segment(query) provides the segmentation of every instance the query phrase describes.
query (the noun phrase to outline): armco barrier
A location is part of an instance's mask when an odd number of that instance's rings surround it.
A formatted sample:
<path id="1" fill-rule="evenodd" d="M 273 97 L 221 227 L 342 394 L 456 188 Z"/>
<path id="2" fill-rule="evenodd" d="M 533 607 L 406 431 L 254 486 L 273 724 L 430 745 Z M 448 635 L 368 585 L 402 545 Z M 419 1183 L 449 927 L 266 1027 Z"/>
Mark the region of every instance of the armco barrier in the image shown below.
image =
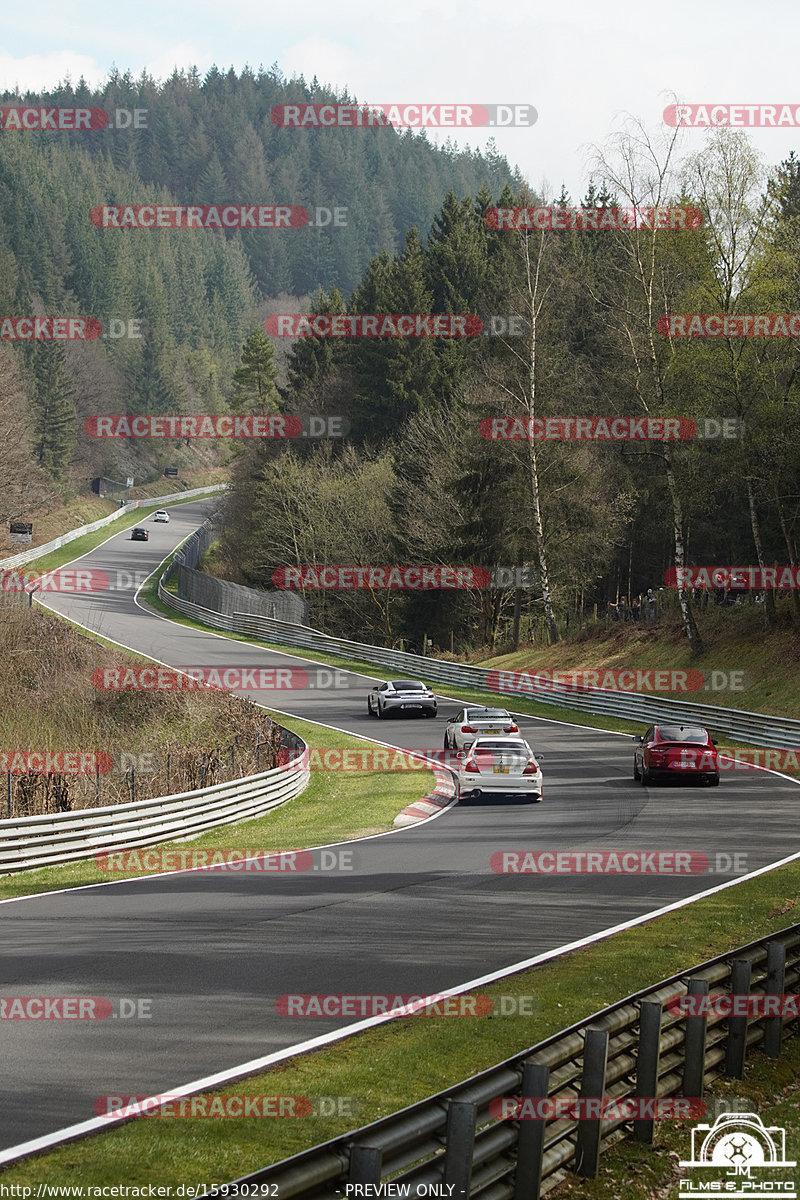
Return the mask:
<path id="1" fill-rule="evenodd" d="M 550 686 L 537 686 L 532 676 L 524 688 L 505 687 L 498 697 L 523 696 L 548 704 L 617 717 L 639 723 L 643 728 L 656 721 L 700 724 L 720 733 L 751 745 L 792 749 L 800 748 L 800 720 L 684 701 L 664 699 L 648 694 L 595 689 L 576 691 Z M 408 675 L 459 688 L 487 690 L 487 675 L 497 675 L 497 671 L 471 665 L 446 662 L 428 657 L 328 636 L 312 628 L 270 618 L 238 613 L 224 615 L 176 597 L 165 589 L 159 580 L 158 594 L 162 602 L 188 616 L 225 631 L 253 635 L 265 641 L 325 652 L 386 667 L 393 676 Z"/>
<path id="2" fill-rule="evenodd" d="M 223 484 L 188 490 L 163 496 L 131 501 L 110 514 L 91 523 L 77 528 L 43 545 L 0 561 L 0 570 L 11 569 L 42 557 L 83 536 L 104 527 L 140 507 L 152 505 L 156 506 L 225 490 L 227 485 Z"/>
<path id="3" fill-rule="evenodd" d="M 601 1151 L 626 1135 L 646 1143 L 653 1142 L 653 1119 L 576 1119 L 573 1115 L 545 1119 L 499 1120 L 490 1106 L 501 1098 L 555 1099 L 606 1098 L 619 1102 L 637 1098 L 702 1097 L 705 1084 L 722 1075 L 742 1079 L 747 1051 L 758 1046 L 770 1057 L 779 1057 L 783 1040 L 800 1033 L 800 1018 L 673 1014 L 666 1006 L 670 997 L 713 992 L 766 995 L 797 994 L 800 981 L 800 925 L 794 925 L 657 984 L 595 1014 L 456 1086 L 373 1123 L 208 1192 L 208 1197 L 270 1195 L 285 1200 L 340 1200 L 346 1185 L 367 1185 L 354 1196 L 450 1195 L 461 1200 L 535 1200 L 564 1179 L 568 1171 L 587 1177 L 597 1176 Z M 687 1155 L 691 1151 L 687 1121 Z M 713 1125 L 715 1113 L 703 1118 Z"/>
<path id="4" fill-rule="evenodd" d="M 297 796 L 309 781 L 309 767 L 302 757 L 308 747 L 302 739 L 285 731 L 298 756 L 287 764 L 259 774 L 180 794 L 113 806 L 0 821 L 0 874 L 82 860 L 105 851 L 143 847 L 198 834 L 208 829 L 253 818 Z"/>

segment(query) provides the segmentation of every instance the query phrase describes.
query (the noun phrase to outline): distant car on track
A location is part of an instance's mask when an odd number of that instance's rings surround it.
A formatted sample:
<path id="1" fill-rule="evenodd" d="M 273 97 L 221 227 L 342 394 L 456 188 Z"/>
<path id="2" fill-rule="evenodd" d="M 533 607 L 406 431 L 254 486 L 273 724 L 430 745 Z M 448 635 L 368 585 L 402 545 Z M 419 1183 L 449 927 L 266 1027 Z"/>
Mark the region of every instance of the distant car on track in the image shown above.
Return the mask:
<path id="1" fill-rule="evenodd" d="M 170 519 L 168 512 L 165 510 L 157 510 L 153 516 L 154 523 L 169 523 Z"/>
<path id="2" fill-rule="evenodd" d="M 658 779 L 671 778 L 691 779 L 714 786 L 718 785 L 720 780 L 718 754 L 715 743 L 707 729 L 698 725 L 681 725 L 668 723 L 650 726 L 643 736 L 633 738 L 636 744 L 633 763 L 633 779 L 646 785 Z"/>
<path id="3" fill-rule="evenodd" d="M 370 716 L 384 718 L 391 713 L 401 712 L 435 718 L 437 714 L 437 703 L 436 696 L 424 682 L 411 680 L 392 680 L 374 686 L 367 698 L 367 711 Z"/>
<path id="4" fill-rule="evenodd" d="M 149 540 L 149 531 L 143 527 L 135 527 L 132 531 L 130 540 L 138 540 L 145 541 Z"/>
<path id="5" fill-rule="evenodd" d="M 519 730 L 516 723 L 507 710 L 500 708 L 492 708 L 472 705 L 464 708 L 448 720 L 444 736 L 444 749 L 464 749 L 478 737 L 517 734 Z"/>
<path id="6" fill-rule="evenodd" d="M 525 795 L 533 802 L 540 802 L 542 798 L 542 772 L 533 749 L 526 740 L 517 736 L 479 737 L 465 750 L 459 751 L 457 773 L 459 799 L 470 796 Z"/>

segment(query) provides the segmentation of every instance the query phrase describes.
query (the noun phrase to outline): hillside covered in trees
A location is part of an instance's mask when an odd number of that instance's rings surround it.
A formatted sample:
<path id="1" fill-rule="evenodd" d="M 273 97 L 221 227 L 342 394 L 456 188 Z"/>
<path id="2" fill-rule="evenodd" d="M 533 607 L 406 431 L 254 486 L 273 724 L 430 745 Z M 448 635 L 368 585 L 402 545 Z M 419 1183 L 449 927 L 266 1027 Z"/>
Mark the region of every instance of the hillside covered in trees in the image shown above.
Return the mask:
<path id="1" fill-rule="evenodd" d="M 411 227 L 427 228 L 449 187 L 464 195 L 519 180 L 502 156 L 434 147 L 425 135 L 388 128 L 361 130 L 290 130 L 271 124 L 273 106 L 300 100 L 347 100 L 303 79 L 286 80 L 277 69 L 223 73 L 214 68 L 202 80 L 196 71 L 176 72 L 164 83 L 114 72 L 100 89 L 65 83 L 46 94 L 3 95 L 4 112 L 16 106 L 101 109 L 109 117 L 105 128 L 41 130 L 5 128 L 0 139 L 0 318 L 75 316 L 101 322 L 104 335 L 93 340 L 37 341 L 14 339 L 5 328 L 0 343 L 0 474 L 5 482 L 1 518 L 20 517 L 60 491 L 85 488 L 91 476 L 150 478 L 177 455 L 175 444 L 93 442 L 82 433 L 84 418 L 96 413 L 226 412 L 244 339 L 272 308 L 295 311 L 313 289 L 338 287 L 348 296 L 375 255 L 396 252 Z M 91 209 L 105 205 L 226 203 L 346 209 L 344 223 L 317 228 L 200 230 L 99 228 L 91 221 Z M 180 465 L 206 464 L 220 447 L 194 444 L 177 453 Z"/>
<path id="2" fill-rule="evenodd" d="M 437 564 L 526 567 L 525 587 L 438 591 L 307 589 L 314 623 L 334 633 L 419 642 L 423 631 L 444 649 L 518 640 L 528 627 L 552 642 L 562 636 L 567 623 L 623 596 L 665 585 L 665 572 L 676 565 L 797 564 L 800 461 L 797 336 L 726 336 L 683 336 L 673 314 L 717 314 L 721 318 L 800 311 L 800 166 L 793 156 L 767 179 L 743 134 L 722 129 L 677 175 L 660 166 L 639 130 L 610 150 L 582 204 L 587 209 L 648 205 L 702 213 L 702 222 L 597 232 L 581 229 L 498 228 L 491 208 L 515 209 L 542 203 L 526 189 L 447 196 L 428 236 L 412 229 L 399 252 L 374 258 L 348 303 L 337 289 L 314 297 L 313 313 L 448 313 L 516 316 L 517 335 L 452 338 L 301 337 L 295 342 L 282 401 L 288 412 L 305 406 L 346 416 L 353 425 L 350 439 L 317 447 L 257 447 L 238 461 L 220 568 L 251 584 L 272 587 L 274 569 L 283 565 Z M 637 434 L 626 440 L 491 438 L 492 427 L 514 417 L 527 421 L 570 417 L 688 422 L 695 435 L 675 441 Z M 687 638 L 700 650 L 697 614 L 701 597 L 682 587 L 676 593 Z M 786 619 L 799 617 L 797 598 L 767 590 L 759 594 L 766 624 L 776 623 L 776 597 Z"/>

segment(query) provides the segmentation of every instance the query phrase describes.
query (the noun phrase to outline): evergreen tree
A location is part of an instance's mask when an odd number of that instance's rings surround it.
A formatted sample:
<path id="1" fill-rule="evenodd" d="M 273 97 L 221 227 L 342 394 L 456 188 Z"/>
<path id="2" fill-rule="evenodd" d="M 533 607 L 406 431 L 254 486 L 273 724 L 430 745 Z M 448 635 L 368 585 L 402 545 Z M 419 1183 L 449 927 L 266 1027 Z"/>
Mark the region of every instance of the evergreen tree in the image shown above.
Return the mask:
<path id="1" fill-rule="evenodd" d="M 76 441 L 76 416 L 74 400 L 75 391 L 67 372 L 64 344 L 56 342 L 36 342 L 32 348 L 34 392 L 32 405 L 34 447 L 35 459 L 56 482 L 62 479 Z"/>
<path id="2" fill-rule="evenodd" d="M 256 329 L 246 340 L 242 349 L 241 366 L 236 369 L 233 376 L 234 385 L 231 406 L 236 412 L 261 415 L 277 412 L 279 397 L 277 386 L 277 374 L 272 343 L 262 329 Z"/>

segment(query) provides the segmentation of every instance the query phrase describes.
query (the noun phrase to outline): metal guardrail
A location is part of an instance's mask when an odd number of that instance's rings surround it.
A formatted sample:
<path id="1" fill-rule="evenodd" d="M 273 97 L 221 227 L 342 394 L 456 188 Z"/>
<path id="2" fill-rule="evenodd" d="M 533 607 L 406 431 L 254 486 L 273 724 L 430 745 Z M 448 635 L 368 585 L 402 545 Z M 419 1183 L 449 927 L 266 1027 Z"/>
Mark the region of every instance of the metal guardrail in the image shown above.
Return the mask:
<path id="1" fill-rule="evenodd" d="M 589 688 L 578 691 L 551 684 L 537 685 L 534 676 L 525 676 L 523 686 L 515 688 L 512 680 L 503 681 L 502 690 L 488 688 L 487 677 L 497 678 L 502 672 L 466 664 L 452 663 L 429 657 L 329 636 L 311 628 L 270 618 L 238 613 L 224 615 L 180 599 L 162 587 L 160 580 L 158 594 L 162 602 L 188 616 L 225 631 L 249 634 L 271 642 L 320 651 L 387 667 L 395 675 L 402 673 L 461 688 L 491 690 L 496 696 L 525 697 L 547 704 L 629 720 L 645 726 L 657 721 L 701 725 L 751 745 L 790 749 L 800 749 L 800 720 L 684 701 L 664 699 L 648 694 Z"/>
<path id="2" fill-rule="evenodd" d="M 379 1195 L 373 1187 L 390 1178 L 394 1196 L 422 1194 L 443 1195 L 443 1185 L 455 1184 L 452 1196 L 485 1200 L 535 1200 L 563 1180 L 569 1171 L 588 1177 L 597 1176 L 601 1151 L 627 1135 L 649 1144 L 653 1139 L 654 1121 L 649 1118 L 605 1120 L 558 1116 L 545 1119 L 501 1120 L 492 1104 L 503 1098 L 551 1099 L 606 1098 L 620 1102 L 637 1098 L 702 1097 L 706 1083 L 721 1075 L 742 1079 L 747 1052 L 757 1046 L 774 1059 L 780 1055 L 783 1041 L 800 1033 L 800 1018 L 674 1014 L 666 1005 L 670 997 L 718 992 L 764 995 L 798 994 L 800 979 L 800 924 L 680 973 L 599 1012 L 458 1085 L 382 1119 L 241 1178 L 208 1196 L 277 1195 L 282 1200 L 339 1200 L 346 1184 L 374 1185 L 359 1195 Z"/>
<path id="3" fill-rule="evenodd" d="M 110 524 L 138 508 L 152 505 L 156 506 L 225 490 L 226 484 L 204 487 L 152 498 L 144 498 L 129 502 L 110 514 L 93 522 L 75 529 L 43 545 L 0 561 L 0 570 L 11 569 L 42 557 L 83 536 Z"/>
<path id="4" fill-rule="evenodd" d="M 208 829 L 253 818 L 297 796 L 307 785 L 310 775 L 306 742 L 289 733 L 298 756 L 286 764 L 258 774 L 179 794 L 101 808 L 0 820 L 0 874 L 82 860 L 105 852 L 149 846 L 198 834 Z"/>

